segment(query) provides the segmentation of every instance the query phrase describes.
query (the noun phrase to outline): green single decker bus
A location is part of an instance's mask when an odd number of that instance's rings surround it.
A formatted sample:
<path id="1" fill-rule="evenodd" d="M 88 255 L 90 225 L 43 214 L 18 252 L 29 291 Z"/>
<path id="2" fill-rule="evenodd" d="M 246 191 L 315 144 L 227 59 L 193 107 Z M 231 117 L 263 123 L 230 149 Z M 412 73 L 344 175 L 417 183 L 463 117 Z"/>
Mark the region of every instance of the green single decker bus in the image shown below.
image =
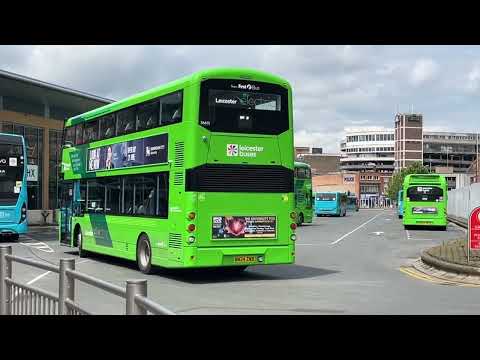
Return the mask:
<path id="1" fill-rule="evenodd" d="M 247 69 L 223 68 L 202 71 L 147 91 L 68 119 L 65 124 L 62 157 L 63 196 L 61 200 L 61 220 L 59 238 L 61 244 L 78 247 L 80 256 L 95 252 L 136 261 L 141 272 L 149 273 L 153 265 L 170 268 L 218 267 L 238 271 L 250 265 L 295 263 L 296 218 L 294 194 L 293 117 L 291 86 L 286 80 L 268 73 Z"/>
<path id="2" fill-rule="evenodd" d="M 412 226 L 435 226 L 445 230 L 447 226 L 447 182 L 445 177 L 437 174 L 412 174 L 406 176 L 403 185 L 403 223 L 406 229 Z"/>
<path id="3" fill-rule="evenodd" d="M 295 203 L 297 218 L 297 225 L 302 225 L 302 223 L 312 223 L 313 219 L 313 205 L 312 182 L 311 168 L 309 164 L 298 162 L 294 162 L 295 170 L 294 177 L 295 185 L 294 183 L 295 191 Z"/>

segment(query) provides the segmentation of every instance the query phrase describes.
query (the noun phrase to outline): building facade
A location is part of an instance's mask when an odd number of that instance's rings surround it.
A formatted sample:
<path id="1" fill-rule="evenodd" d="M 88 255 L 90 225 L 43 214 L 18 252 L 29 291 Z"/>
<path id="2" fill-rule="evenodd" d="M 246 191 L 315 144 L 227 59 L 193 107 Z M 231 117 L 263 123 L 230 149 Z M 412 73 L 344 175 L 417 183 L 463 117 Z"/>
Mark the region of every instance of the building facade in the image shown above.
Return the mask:
<path id="1" fill-rule="evenodd" d="M 60 163 L 63 123 L 68 117 L 79 114 L 112 102 L 112 100 L 59 86 L 5 71 L 0 71 L 0 132 L 18 134 L 24 136 L 27 149 L 28 180 L 27 185 L 29 214 L 32 211 L 56 209 L 58 204 L 58 171 Z"/>
<path id="2" fill-rule="evenodd" d="M 340 154 L 314 153 L 308 153 L 306 154 L 301 154 L 297 157 L 297 161 L 305 162 L 311 166 L 312 175 L 323 175 L 331 173 L 335 173 L 340 171 L 340 162 L 342 155 Z"/>
<path id="3" fill-rule="evenodd" d="M 478 144 L 477 134 L 469 133 L 443 132 L 432 132 L 424 131 L 423 140 L 423 164 L 434 171 L 436 167 L 441 167 L 452 168 L 454 173 L 466 173 L 476 156 Z"/>
<path id="4" fill-rule="evenodd" d="M 390 174 L 394 171 L 394 133 L 393 129 L 377 128 L 357 128 L 359 129 L 345 128 L 346 136 L 340 146 L 342 155 L 340 169 L 346 171 L 372 171 Z"/>
<path id="5" fill-rule="evenodd" d="M 394 151 L 395 163 L 395 170 L 400 170 L 416 162 L 423 161 L 423 116 L 420 114 L 396 114 L 395 119 L 395 147 Z"/>

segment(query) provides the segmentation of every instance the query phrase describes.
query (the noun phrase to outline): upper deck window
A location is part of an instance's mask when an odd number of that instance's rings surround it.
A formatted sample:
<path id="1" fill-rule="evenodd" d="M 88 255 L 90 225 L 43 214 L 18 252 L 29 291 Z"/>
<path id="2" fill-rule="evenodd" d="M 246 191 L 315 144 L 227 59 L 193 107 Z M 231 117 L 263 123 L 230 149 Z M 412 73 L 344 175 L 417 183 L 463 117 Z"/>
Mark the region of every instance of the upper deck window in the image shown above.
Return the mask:
<path id="1" fill-rule="evenodd" d="M 261 134 L 277 135 L 289 129 L 288 110 L 288 91 L 281 86 L 267 83 L 233 80 L 212 79 L 202 82 L 201 87 L 200 112 L 200 125 L 211 131 L 220 132 Z"/>
<path id="2" fill-rule="evenodd" d="M 66 128 L 65 137 L 65 142 L 68 142 L 72 144 L 72 146 L 75 142 L 75 127 L 71 126 L 71 127 Z"/>
<path id="3" fill-rule="evenodd" d="M 116 136 L 127 134 L 135 131 L 135 108 L 128 108 L 117 112 L 116 119 Z"/>
<path id="4" fill-rule="evenodd" d="M 95 141 L 98 139 L 98 119 L 95 120 L 87 122 L 84 125 L 83 138 L 83 143 L 87 143 Z"/>
<path id="5" fill-rule="evenodd" d="M 310 178 L 310 169 L 308 168 L 301 168 L 301 167 L 295 169 L 295 177 L 299 179 L 306 179 Z"/>
<path id="6" fill-rule="evenodd" d="M 182 118 L 182 97 L 183 95 L 181 91 L 179 91 L 172 94 L 161 97 L 160 100 L 161 116 L 160 121 L 161 125 L 166 125 L 174 123 L 181 122 Z"/>
<path id="7" fill-rule="evenodd" d="M 109 114 L 104 116 L 99 119 L 100 123 L 100 130 L 99 139 L 107 139 L 112 137 L 115 136 L 115 115 L 113 114 Z"/>
<path id="8" fill-rule="evenodd" d="M 140 131 L 153 128 L 158 126 L 159 122 L 159 103 L 160 102 L 157 101 L 139 105 L 137 109 L 136 130 Z"/>
<path id="9" fill-rule="evenodd" d="M 83 143 L 83 123 L 79 124 L 78 123 L 75 127 L 75 145 L 79 145 Z"/>

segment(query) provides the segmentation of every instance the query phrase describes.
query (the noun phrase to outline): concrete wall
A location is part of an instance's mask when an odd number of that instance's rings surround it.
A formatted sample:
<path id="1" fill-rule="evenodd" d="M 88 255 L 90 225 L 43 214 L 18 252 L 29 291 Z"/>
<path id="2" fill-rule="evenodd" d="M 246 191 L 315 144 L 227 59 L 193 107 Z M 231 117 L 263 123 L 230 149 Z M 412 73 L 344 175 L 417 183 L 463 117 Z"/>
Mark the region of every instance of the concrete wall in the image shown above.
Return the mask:
<path id="1" fill-rule="evenodd" d="M 27 210 L 27 219 L 28 225 L 49 225 L 56 224 L 57 222 L 55 218 L 55 215 L 56 211 L 52 210 L 44 211 L 48 212 L 48 216 L 46 218 L 46 222 L 44 221 L 44 217 L 43 217 L 41 212 L 45 210 Z"/>
<path id="2" fill-rule="evenodd" d="M 464 219 L 468 219 L 470 212 L 475 208 L 480 206 L 480 183 L 476 183 L 469 186 L 449 191 L 448 195 L 447 214 Z"/>
<path id="3" fill-rule="evenodd" d="M 349 191 L 359 197 L 360 186 L 359 183 L 359 173 L 336 173 L 338 174 L 333 174 L 312 176 L 312 182 L 313 192 L 321 192 L 334 191 L 347 192 Z"/>

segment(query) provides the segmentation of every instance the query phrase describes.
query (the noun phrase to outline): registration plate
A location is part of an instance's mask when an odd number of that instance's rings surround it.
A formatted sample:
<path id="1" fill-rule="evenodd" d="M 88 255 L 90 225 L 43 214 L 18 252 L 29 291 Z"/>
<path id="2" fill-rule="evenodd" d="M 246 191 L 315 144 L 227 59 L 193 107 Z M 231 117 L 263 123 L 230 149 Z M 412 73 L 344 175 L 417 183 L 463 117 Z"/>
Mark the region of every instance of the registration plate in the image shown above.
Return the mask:
<path id="1" fill-rule="evenodd" d="M 234 258 L 234 262 L 237 263 L 247 263 L 256 262 L 257 260 L 256 256 L 235 256 Z"/>

